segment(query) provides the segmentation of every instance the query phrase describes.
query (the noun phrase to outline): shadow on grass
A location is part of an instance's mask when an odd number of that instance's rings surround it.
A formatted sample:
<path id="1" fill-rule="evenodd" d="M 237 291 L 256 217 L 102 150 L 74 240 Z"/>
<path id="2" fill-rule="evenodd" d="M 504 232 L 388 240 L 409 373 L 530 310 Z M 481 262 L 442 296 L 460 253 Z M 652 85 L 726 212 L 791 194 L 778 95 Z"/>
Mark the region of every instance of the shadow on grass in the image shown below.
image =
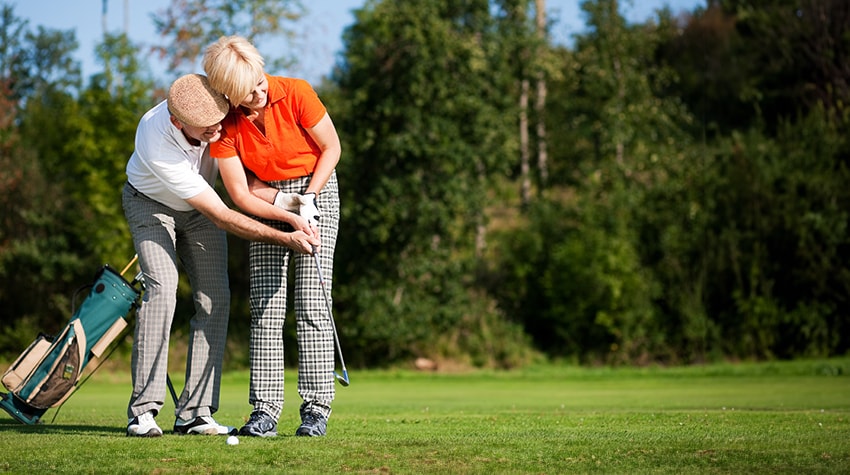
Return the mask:
<path id="1" fill-rule="evenodd" d="M 0 419 L 0 434 L 43 434 L 48 435 L 71 434 L 77 434 L 84 433 L 88 435 L 107 435 L 112 436 L 117 435 L 126 436 L 126 429 L 122 427 L 89 425 L 74 425 L 52 424 L 43 422 L 32 425 L 23 424 L 11 419 Z"/>

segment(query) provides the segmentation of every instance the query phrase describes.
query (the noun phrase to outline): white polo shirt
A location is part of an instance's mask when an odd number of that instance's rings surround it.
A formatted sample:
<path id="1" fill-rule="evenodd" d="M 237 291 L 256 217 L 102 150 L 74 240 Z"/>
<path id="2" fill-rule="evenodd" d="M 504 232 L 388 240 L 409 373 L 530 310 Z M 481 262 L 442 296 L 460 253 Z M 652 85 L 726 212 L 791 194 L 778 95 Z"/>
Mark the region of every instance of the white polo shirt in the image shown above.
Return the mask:
<path id="1" fill-rule="evenodd" d="M 166 100 L 145 113 L 140 122 L 136 131 L 135 150 L 127 164 L 126 171 L 129 183 L 141 193 L 177 211 L 189 211 L 193 209 L 185 200 L 196 196 L 214 185 L 218 175 L 218 162 L 209 156 L 208 144 L 203 142 L 197 146 L 191 145 L 180 130 L 171 123 Z"/>

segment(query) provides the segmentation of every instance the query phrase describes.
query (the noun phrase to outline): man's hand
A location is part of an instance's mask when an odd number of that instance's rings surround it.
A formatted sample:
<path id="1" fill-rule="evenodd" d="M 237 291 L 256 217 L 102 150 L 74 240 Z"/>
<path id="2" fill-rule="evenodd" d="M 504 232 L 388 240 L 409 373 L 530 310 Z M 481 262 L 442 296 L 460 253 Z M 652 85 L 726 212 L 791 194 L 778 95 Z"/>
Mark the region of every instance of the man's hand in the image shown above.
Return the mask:
<path id="1" fill-rule="evenodd" d="M 316 203 L 316 193 L 307 193 L 299 196 L 301 197 L 300 204 L 300 214 L 302 218 L 306 219 L 311 226 L 317 226 L 321 215 Z"/>
<path id="2" fill-rule="evenodd" d="M 291 242 L 289 247 L 296 251 L 305 254 L 311 254 L 315 251 L 317 252 L 321 242 L 318 236 L 310 236 L 302 231 L 295 231 L 291 233 Z"/>

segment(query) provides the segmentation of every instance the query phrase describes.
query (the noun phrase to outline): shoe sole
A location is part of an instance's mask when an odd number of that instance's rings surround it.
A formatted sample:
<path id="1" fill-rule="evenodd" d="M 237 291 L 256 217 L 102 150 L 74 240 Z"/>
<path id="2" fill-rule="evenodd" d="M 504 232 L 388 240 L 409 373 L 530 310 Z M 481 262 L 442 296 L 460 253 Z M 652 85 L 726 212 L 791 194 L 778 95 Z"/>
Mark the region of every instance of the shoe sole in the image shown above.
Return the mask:
<path id="1" fill-rule="evenodd" d="M 250 433 L 246 432 L 242 432 L 241 429 L 238 433 L 239 436 L 254 437 L 274 437 L 278 436 L 276 431 L 271 431 L 260 434 Z"/>
<path id="2" fill-rule="evenodd" d="M 173 428 L 173 433 L 177 435 L 204 435 L 208 436 L 217 435 L 236 435 L 236 428 L 231 428 L 225 432 L 219 432 L 220 429 L 228 429 L 227 426 L 214 425 L 206 423 L 197 424 L 195 422 L 183 425 L 179 425 L 175 424 Z"/>
<path id="3" fill-rule="evenodd" d="M 187 431 L 182 431 L 178 429 L 174 429 L 174 434 L 179 435 L 229 435 L 227 434 L 220 434 L 216 428 L 210 428 L 208 429 L 200 430 L 194 429 Z"/>
<path id="4" fill-rule="evenodd" d="M 150 438 L 163 436 L 161 432 L 156 430 L 157 429 L 151 429 L 146 433 L 132 433 L 128 432 L 127 435 L 129 437 L 139 437 Z"/>

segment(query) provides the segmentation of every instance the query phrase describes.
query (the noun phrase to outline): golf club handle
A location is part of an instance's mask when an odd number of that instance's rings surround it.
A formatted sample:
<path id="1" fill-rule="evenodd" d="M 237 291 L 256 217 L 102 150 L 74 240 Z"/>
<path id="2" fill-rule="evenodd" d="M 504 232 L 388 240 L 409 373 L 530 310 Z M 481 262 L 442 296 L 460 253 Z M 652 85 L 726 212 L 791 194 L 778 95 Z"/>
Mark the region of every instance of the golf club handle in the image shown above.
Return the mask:
<path id="1" fill-rule="evenodd" d="M 133 258 L 131 260 L 123 269 L 120 273 L 122 277 L 130 268 L 133 264 L 135 264 L 138 259 L 138 254 L 135 254 Z"/>

